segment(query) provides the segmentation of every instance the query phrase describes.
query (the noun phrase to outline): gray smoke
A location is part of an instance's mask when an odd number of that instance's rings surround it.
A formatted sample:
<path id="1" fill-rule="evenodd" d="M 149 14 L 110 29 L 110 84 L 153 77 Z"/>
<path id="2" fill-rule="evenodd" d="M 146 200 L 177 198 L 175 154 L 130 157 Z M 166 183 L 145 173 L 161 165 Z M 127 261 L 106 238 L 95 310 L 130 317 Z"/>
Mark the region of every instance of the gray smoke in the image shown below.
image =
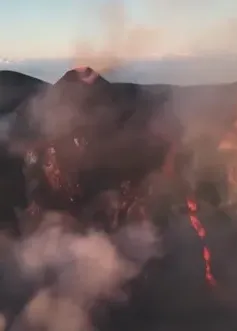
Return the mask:
<path id="1" fill-rule="evenodd" d="M 28 301 L 20 314 L 15 319 L 11 330 L 23 330 L 27 325 L 27 330 L 38 330 L 43 327 L 49 330 L 93 330 L 89 313 L 96 301 L 102 299 L 119 301 L 128 299 L 127 295 L 122 290 L 121 286 L 130 279 L 137 276 L 145 262 L 154 257 L 162 256 L 161 245 L 158 232 L 149 224 L 134 225 L 126 227 L 112 237 L 110 237 L 104 233 L 91 230 L 84 236 L 66 230 L 63 224 L 66 220 L 64 216 L 57 213 L 48 213 L 36 231 L 21 241 L 12 245 L 13 253 L 12 263 L 16 260 L 20 271 L 11 278 L 13 282 L 18 283 L 18 278 L 24 279 L 29 283 L 34 283 L 35 290 L 32 299 Z M 50 284 L 44 287 L 45 278 L 49 272 L 54 276 Z"/>

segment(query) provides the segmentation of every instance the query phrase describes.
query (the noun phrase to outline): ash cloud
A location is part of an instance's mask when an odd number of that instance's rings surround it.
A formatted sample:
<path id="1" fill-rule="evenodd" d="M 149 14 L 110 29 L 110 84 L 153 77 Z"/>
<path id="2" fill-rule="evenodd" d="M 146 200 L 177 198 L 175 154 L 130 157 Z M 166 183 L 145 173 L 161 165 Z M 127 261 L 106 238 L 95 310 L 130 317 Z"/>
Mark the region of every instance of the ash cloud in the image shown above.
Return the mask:
<path id="1" fill-rule="evenodd" d="M 103 75 L 108 71 L 114 68 L 120 67 L 127 62 L 125 61 L 156 56 L 162 48 L 165 41 L 164 40 L 163 31 L 158 29 L 159 28 L 148 27 L 143 24 L 135 24 L 131 21 L 129 10 L 123 1 L 112 0 L 114 1 L 106 1 L 105 4 L 101 5 L 97 18 L 98 18 L 98 24 L 102 27 L 101 44 L 99 47 L 95 47 L 87 42 L 79 43 L 76 58 L 75 66 L 83 65 L 85 62 L 90 66 Z"/>

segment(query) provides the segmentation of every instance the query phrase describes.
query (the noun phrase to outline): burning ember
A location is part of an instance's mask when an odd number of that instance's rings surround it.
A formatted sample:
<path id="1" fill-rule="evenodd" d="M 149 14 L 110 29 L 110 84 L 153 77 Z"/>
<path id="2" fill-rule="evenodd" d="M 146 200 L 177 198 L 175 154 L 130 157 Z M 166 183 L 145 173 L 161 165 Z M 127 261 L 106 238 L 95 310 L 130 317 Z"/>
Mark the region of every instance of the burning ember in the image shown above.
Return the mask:
<path id="1" fill-rule="evenodd" d="M 27 213 L 32 216 L 34 216 L 39 215 L 40 211 L 40 208 L 35 201 L 32 201 L 32 202 L 27 209 Z"/>
<path id="2" fill-rule="evenodd" d="M 64 193 L 71 202 L 74 202 L 74 195 L 81 195 L 81 189 L 79 183 L 74 183 L 70 180 L 70 176 L 64 172 L 60 169 L 60 165 L 57 158 L 57 153 L 56 148 L 51 146 L 46 149 L 44 156 L 43 169 L 47 179 L 50 185 L 54 191 L 60 191 Z M 84 139 L 79 140 L 78 138 L 74 138 L 73 141 L 76 146 L 82 151 L 84 150 L 88 142 Z"/>
<path id="3" fill-rule="evenodd" d="M 50 184 L 53 189 L 57 190 L 62 187 L 62 182 L 60 170 L 57 163 L 56 156 L 56 152 L 54 147 L 49 147 L 51 148 L 48 148 L 46 153 L 45 160 L 44 168 L 45 174 Z"/>
<path id="4" fill-rule="evenodd" d="M 26 153 L 25 160 L 25 162 L 28 166 L 29 165 L 37 163 L 38 159 L 38 157 L 36 153 L 34 151 L 30 150 Z"/>
<path id="5" fill-rule="evenodd" d="M 197 211 L 197 206 L 196 202 L 191 200 L 192 199 L 188 199 L 187 202 L 188 209 L 190 213 L 189 217 L 192 226 L 200 238 L 204 241 L 206 236 L 206 232 L 200 221 L 196 215 L 195 214 Z M 210 285 L 214 286 L 216 285 L 216 281 L 211 271 L 211 254 L 208 248 L 204 242 L 203 251 L 203 257 L 205 264 L 205 277 L 207 281 Z"/>
<path id="6" fill-rule="evenodd" d="M 83 152 L 88 144 L 87 140 L 83 137 L 80 139 L 78 137 L 74 137 L 73 141 L 77 148 L 79 148 L 80 151 Z"/>
<path id="7" fill-rule="evenodd" d="M 132 187 L 131 182 L 128 180 L 121 182 L 120 190 L 121 198 L 120 212 L 125 215 L 127 215 L 131 212 L 130 211 L 136 202 L 137 202 L 138 198 L 134 193 Z"/>

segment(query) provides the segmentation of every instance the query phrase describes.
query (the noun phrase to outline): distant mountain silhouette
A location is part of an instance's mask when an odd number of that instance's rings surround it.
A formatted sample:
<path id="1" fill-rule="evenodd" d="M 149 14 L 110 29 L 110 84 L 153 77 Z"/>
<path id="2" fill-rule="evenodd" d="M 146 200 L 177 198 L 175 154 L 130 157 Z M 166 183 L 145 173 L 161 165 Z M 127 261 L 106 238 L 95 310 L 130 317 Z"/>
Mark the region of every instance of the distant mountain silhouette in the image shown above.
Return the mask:
<path id="1" fill-rule="evenodd" d="M 161 168 L 169 151 L 169 146 L 179 145 L 182 139 L 194 148 L 198 146 L 200 153 L 204 153 L 203 145 L 208 150 L 215 148 L 231 124 L 236 115 L 237 99 L 237 84 L 230 84 L 183 87 L 168 85 L 141 85 L 130 83 L 110 83 L 97 74 L 93 84 L 85 82 L 85 74 L 77 70 L 71 70 L 62 77 L 49 89 L 46 97 L 34 104 L 34 111 L 42 115 L 42 120 L 37 127 L 46 139 L 53 139 L 58 140 L 57 146 L 58 154 L 64 164 L 65 169 L 73 165 L 68 163 L 71 155 L 78 168 L 69 170 L 81 178 L 82 185 L 90 197 L 92 191 L 116 185 L 121 179 L 131 176 L 138 179 L 153 170 Z M 67 145 L 72 141 L 73 136 L 86 139 L 88 145 L 82 155 L 78 153 L 76 157 Z M 25 122 L 25 131 L 30 126 Z M 91 69 L 86 70 L 90 75 Z"/>
<path id="2" fill-rule="evenodd" d="M 103 78 L 91 68 L 87 67 L 83 67 L 83 68 L 74 69 L 67 72 L 66 73 L 63 77 L 60 78 L 56 84 L 60 84 L 62 81 L 70 83 L 74 82 L 87 82 L 88 78 L 93 77 L 93 83 L 96 81 L 102 83 L 103 80 L 104 84 L 106 82 L 108 82 Z"/>
<path id="3" fill-rule="evenodd" d="M 95 75 L 95 79 L 93 84 L 89 84 L 84 81 L 85 76 L 94 72 L 89 67 L 82 70 L 71 70 L 66 73 L 52 86 L 43 107 L 45 112 L 55 112 L 59 113 L 65 107 L 77 109 L 85 116 L 90 117 L 91 124 L 96 122 L 96 126 L 100 122 L 102 126 L 111 122 L 111 130 L 114 124 L 121 125 L 129 119 L 134 114 L 134 120 L 137 124 L 143 125 L 145 117 L 149 118 L 148 113 L 158 107 L 160 109 L 161 104 L 165 105 L 165 112 L 168 114 L 171 110 L 180 121 L 184 127 L 186 138 L 195 140 L 200 134 L 214 138 L 218 141 L 235 116 L 237 101 L 237 83 L 230 84 L 210 85 L 183 87 L 172 85 L 163 84 L 151 85 L 142 85 L 130 83 L 111 83 L 107 81 L 99 75 Z M 15 72 L 7 71 L 0 71 L 0 114 L 6 114 L 15 110 L 29 108 L 30 105 L 26 106 L 26 102 L 27 98 L 33 95 L 37 95 L 39 90 L 50 86 L 50 84 L 29 76 Z M 39 109 L 42 108 L 41 102 L 37 102 Z M 127 123 L 132 126 L 133 120 Z M 78 124 L 73 121 L 75 126 Z"/>
<path id="4" fill-rule="evenodd" d="M 134 112 L 139 110 L 141 107 L 141 103 L 139 106 L 139 101 L 152 102 L 158 101 L 162 103 L 167 100 L 166 95 L 169 90 L 169 85 L 159 85 L 152 87 L 139 85 L 131 83 L 110 83 L 101 76 L 94 73 L 95 78 L 93 84 L 86 82 L 85 71 L 89 77 L 94 74 L 92 68 L 86 68 L 83 72 L 76 70 L 72 70 L 66 73 L 54 86 L 56 88 L 65 86 L 68 92 L 63 96 L 66 97 L 67 93 L 69 97 L 72 97 L 72 94 L 77 95 L 78 99 L 82 99 L 86 100 L 85 105 L 86 108 L 96 107 L 103 105 L 112 106 L 114 111 L 129 113 L 129 108 L 132 107 Z M 163 94 L 164 99 L 160 98 Z M 126 114 L 123 115 L 126 119 Z M 69 84 L 71 84 L 69 89 Z M 112 112 L 111 108 L 110 114 Z"/>
<path id="5" fill-rule="evenodd" d="M 10 137 L 17 143 L 23 141 L 24 147 L 26 140 L 31 143 L 47 145 L 51 140 L 55 141 L 58 157 L 64 169 L 68 169 L 69 173 L 74 175 L 74 181 L 80 176 L 87 200 L 103 188 L 116 186 L 123 178 L 132 177 L 136 180 L 151 170 L 162 167 L 165 156 L 173 139 L 179 140 L 181 130 L 180 123 L 174 115 L 171 108 L 167 106 L 171 97 L 170 87 L 166 85 L 159 85 L 151 87 L 127 83 L 123 84 L 111 84 L 97 74 L 93 83 L 85 81 L 85 75 L 77 70 L 73 70 L 68 72 L 55 84 L 46 89 L 45 93 L 34 94 L 34 103 L 24 101 L 15 109 L 17 116 L 12 127 Z M 75 149 L 73 141 L 75 136 L 80 141 L 85 138 L 86 146 L 83 156 Z M 46 196 L 51 193 L 49 187 L 42 196 L 47 203 L 53 200 Z M 35 122 L 32 127 L 32 115 Z M 155 127 L 151 129 L 151 123 Z"/>
<path id="6" fill-rule="evenodd" d="M 0 144 L 0 190 L 2 197 L 0 205 L 0 229 L 7 229 L 11 232 L 18 233 L 17 222 L 14 208 L 27 208 L 25 181 L 23 170 L 24 161 L 21 155 L 18 156 L 11 154 L 7 147 L 7 143 L 9 139 L 9 135 L 12 130 L 17 111 L 20 106 L 23 108 L 27 101 L 40 92 L 42 88 L 48 86 L 48 84 L 35 78 L 17 72 L 9 71 L 0 71 L 0 135 L 1 139 Z"/>
<path id="7" fill-rule="evenodd" d="M 217 145 L 231 124 L 236 115 L 237 103 L 237 84 L 230 84 L 183 87 L 168 85 L 141 85 L 130 83 L 111 83 L 95 73 L 89 67 L 82 70 L 71 70 L 66 73 L 53 85 L 22 74 L 11 72 L 1 72 L 0 76 L 3 88 L 8 91 L 8 98 L 2 98 L 3 113 L 15 110 L 17 116 L 11 131 L 12 137 L 19 141 L 33 136 L 48 139 L 60 139 L 64 136 L 75 134 L 81 136 L 85 135 L 91 144 L 81 162 L 81 167 L 88 169 L 93 163 L 93 167 L 113 167 L 119 162 L 124 169 L 134 167 L 136 163 L 148 164 L 153 152 L 164 139 L 169 144 L 180 142 L 181 132 L 184 139 L 195 146 L 195 140 L 199 141 L 200 135 L 207 142 Z M 94 74 L 94 81 L 89 83 L 85 81 L 86 76 Z M 143 151 L 148 153 L 145 159 L 138 150 L 143 145 Z M 33 125 L 30 119 L 36 115 L 37 119 Z M 32 95 L 34 97 L 33 116 L 31 99 Z M 22 84 L 22 91 L 14 87 Z M 124 152 L 123 158 L 119 153 Z M 146 143 L 149 148 L 145 148 Z"/>
<path id="8" fill-rule="evenodd" d="M 41 99 L 34 103 L 34 111 L 44 114 L 44 119 L 48 116 L 55 118 L 55 123 L 51 121 L 55 129 L 57 122 L 59 127 L 65 132 L 68 124 L 67 122 L 70 117 L 70 127 L 87 126 L 94 127 L 95 131 L 99 130 L 104 133 L 108 131 L 112 132 L 114 128 L 123 125 L 134 113 L 136 125 L 144 125 L 146 120 L 151 116 L 151 112 L 155 111 L 156 106 L 163 104 L 168 100 L 169 86 L 158 86 L 148 91 L 149 87 L 129 83 L 121 84 L 111 84 L 100 76 L 95 74 L 95 78 L 93 84 L 87 82 L 85 78 L 85 74 L 77 70 L 71 70 L 58 80 L 47 92 Z M 24 113 L 26 108 L 33 107 L 29 104 L 28 106 L 22 104 L 18 109 L 18 113 Z M 47 133 L 54 135 L 54 130 L 49 128 Z M 133 120 L 127 124 L 132 126 Z M 146 112 L 143 111 L 144 107 L 147 108 Z"/>
<path id="9" fill-rule="evenodd" d="M 48 84 L 33 77 L 16 72 L 12 71 L 0 71 L 0 115 L 9 113 L 14 111 L 14 110 L 20 103 L 24 101 L 29 97 L 37 92 L 42 86 Z"/>

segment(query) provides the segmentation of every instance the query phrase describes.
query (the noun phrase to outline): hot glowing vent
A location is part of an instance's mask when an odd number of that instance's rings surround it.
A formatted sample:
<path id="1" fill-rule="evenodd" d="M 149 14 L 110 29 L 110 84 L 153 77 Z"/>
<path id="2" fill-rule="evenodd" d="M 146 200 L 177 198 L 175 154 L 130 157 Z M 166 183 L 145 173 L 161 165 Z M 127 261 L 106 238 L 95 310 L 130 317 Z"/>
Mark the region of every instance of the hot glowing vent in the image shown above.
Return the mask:
<path id="1" fill-rule="evenodd" d="M 98 77 L 98 73 L 94 71 L 86 66 L 82 66 L 76 69 L 79 74 L 82 81 L 88 84 L 93 84 L 97 77 Z"/>

